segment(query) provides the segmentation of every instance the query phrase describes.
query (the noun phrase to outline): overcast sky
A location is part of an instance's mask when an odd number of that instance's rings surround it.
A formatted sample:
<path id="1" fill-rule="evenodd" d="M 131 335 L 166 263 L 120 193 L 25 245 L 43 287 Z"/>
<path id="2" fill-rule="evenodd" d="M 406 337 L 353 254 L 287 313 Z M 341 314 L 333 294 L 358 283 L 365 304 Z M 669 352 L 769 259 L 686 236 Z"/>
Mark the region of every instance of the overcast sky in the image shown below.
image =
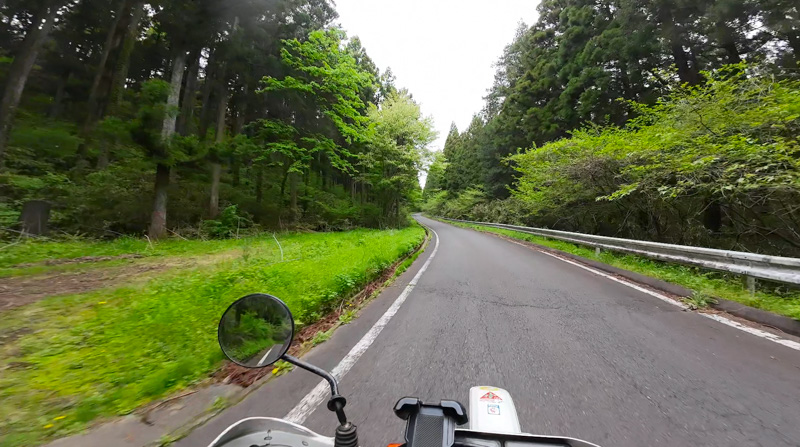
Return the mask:
<path id="1" fill-rule="evenodd" d="M 358 35 L 369 55 L 382 71 L 390 66 L 396 78 L 395 86 L 407 88 L 421 105 L 423 114 L 433 116 L 439 137 L 431 149 L 441 149 L 452 121 L 462 131 L 467 127 L 474 113 L 480 111 L 486 91 L 492 84 L 495 72 L 493 65 L 501 55 L 503 49 L 513 38 L 518 22 L 523 21 L 529 25 L 536 21 L 538 0 L 336 0 L 339 22 L 350 36 Z"/>

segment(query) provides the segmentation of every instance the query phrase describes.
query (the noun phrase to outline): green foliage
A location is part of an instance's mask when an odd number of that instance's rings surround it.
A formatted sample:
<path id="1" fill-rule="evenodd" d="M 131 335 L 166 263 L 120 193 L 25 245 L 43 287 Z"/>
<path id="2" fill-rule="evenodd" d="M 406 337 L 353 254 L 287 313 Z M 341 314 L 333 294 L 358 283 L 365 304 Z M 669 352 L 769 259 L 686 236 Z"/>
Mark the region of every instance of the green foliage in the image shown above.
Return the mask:
<path id="1" fill-rule="evenodd" d="M 75 126 L 62 122 L 48 120 L 32 114 L 25 114 L 18 122 L 11 134 L 9 144 L 16 153 L 19 163 L 12 162 L 10 166 L 22 173 L 29 174 L 42 174 L 60 167 L 66 167 L 70 161 L 73 161 L 83 140 L 75 134 Z M 35 160 L 21 160 L 25 154 L 35 155 Z"/>
<path id="2" fill-rule="evenodd" d="M 166 102 L 170 88 L 169 82 L 158 79 L 153 79 L 144 82 L 138 95 L 139 109 L 136 117 L 131 124 L 130 130 L 133 141 L 145 150 L 148 156 L 169 162 L 169 155 L 167 151 L 167 144 L 161 136 L 163 121 L 167 112 Z"/>
<path id="3" fill-rule="evenodd" d="M 403 91 L 398 93 L 391 93 L 380 107 L 372 106 L 368 115 L 374 124 L 373 132 L 372 150 L 361 154 L 359 162 L 360 179 L 369 186 L 376 199 L 376 205 L 382 208 L 383 221 L 379 225 L 400 226 L 407 215 L 401 210 L 407 206 L 415 206 L 420 194 L 420 189 L 417 174 L 422 168 L 423 160 L 427 153 L 427 146 L 435 139 L 432 120 L 422 116 L 420 109 L 407 92 Z"/>
<path id="4" fill-rule="evenodd" d="M 339 317 L 339 320 L 341 324 L 347 324 L 354 320 L 357 314 L 358 310 L 356 309 L 349 309 L 349 310 L 342 312 Z"/>
<path id="5" fill-rule="evenodd" d="M 447 161 L 444 174 L 444 186 L 448 191 L 457 192 L 470 188 L 482 188 L 484 172 L 484 165 L 481 156 L 480 148 L 483 143 L 482 139 L 484 131 L 484 121 L 478 116 L 474 116 L 470 126 L 465 132 L 460 134 L 454 124 L 452 125 L 443 149 L 443 153 Z"/>
<path id="6" fill-rule="evenodd" d="M 800 168 L 796 136 L 800 130 L 799 82 L 774 78 L 754 71 L 747 79 L 735 75 L 745 68 L 737 66 L 707 74 L 708 82 L 704 86 L 676 90 L 654 106 L 637 105 L 639 116 L 624 127 L 591 127 L 574 132 L 570 137 L 512 157 L 520 174 L 515 196 L 527 204 L 531 213 L 544 223 L 555 219 L 585 231 L 604 233 L 614 230 L 646 238 L 693 244 L 708 244 L 730 247 L 732 243 L 745 247 L 787 254 L 796 253 L 800 238 L 792 229 L 800 217 L 795 203 L 799 202 Z M 767 228 L 769 232 L 769 245 L 763 244 Z M 626 220 L 620 211 L 634 217 Z M 594 227 L 588 221 L 603 223 Z"/>
<path id="7" fill-rule="evenodd" d="M 266 145 L 292 159 L 291 169 L 302 171 L 315 152 L 324 152 L 336 169 L 350 171 L 353 167 L 347 158 L 350 154 L 347 146 L 363 141 L 369 121 L 362 112 L 367 108 L 359 95 L 363 89 L 376 83 L 373 74 L 360 69 L 356 60 L 341 44 L 345 36 L 342 30 L 333 29 L 325 31 L 313 31 L 303 43 L 296 39 L 284 41 L 282 56 L 283 62 L 293 73 L 281 79 L 269 76 L 264 78 L 261 93 L 291 94 L 321 113 L 327 124 L 321 126 L 317 119 L 299 121 L 292 117 L 294 124 L 266 122 L 262 131 L 267 131 L 263 141 L 278 140 Z"/>
<path id="8" fill-rule="evenodd" d="M 329 330 L 327 331 L 322 331 L 315 334 L 311 341 L 312 346 L 315 346 L 319 344 L 323 343 L 329 339 L 333 332 L 333 330 Z"/>
<path id="9" fill-rule="evenodd" d="M 793 83 L 770 93 L 770 83 L 797 78 L 800 44 L 796 12 L 787 0 L 672 2 L 629 2 L 570 0 L 543 0 L 538 7 L 538 20 L 531 26 L 520 23 L 515 36 L 499 58 L 494 83 L 485 100 L 485 107 L 464 133 L 452 128 L 444 149 L 444 175 L 434 175 L 428 200 L 438 189 L 449 193 L 444 200 L 455 200 L 469 187 L 483 191 L 489 201 L 506 200 L 514 189 L 523 190 L 525 207 L 514 214 L 532 224 L 603 234 L 785 253 L 798 253 L 797 227 L 795 199 L 786 188 L 792 177 L 774 173 L 792 164 L 792 141 L 797 139 L 797 124 L 777 122 L 776 107 L 791 115 Z M 634 127 L 646 124 L 651 118 L 658 121 L 646 141 L 641 133 L 628 140 Z M 669 114 L 678 126 L 670 129 L 671 122 L 652 115 Z M 526 148 L 538 148 L 521 157 L 513 156 Z M 486 201 L 475 202 L 480 207 L 487 211 Z M 563 170 L 545 168 L 559 163 Z M 526 163 L 518 172 L 513 163 Z M 753 66 L 738 65 L 746 58 Z M 754 118 L 765 111 L 765 121 Z M 604 146 L 615 145 L 614 155 Z M 730 206 L 730 191 L 736 196 Z"/>
<path id="10" fill-rule="evenodd" d="M 405 187 L 390 207 L 386 205 L 388 185 L 371 185 L 372 168 L 362 163 L 373 152 L 386 151 L 385 140 L 374 138 L 381 114 L 371 111 L 398 94 L 391 72 L 380 73 L 357 37 L 348 38 L 342 30 L 328 25 L 337 15 L 329 0 L 292 0 L 228 2 L 178 0 L 151 7 L 137 2 L 110 3 L 74 2 L 59 10 L 59 23 L 43 48 L 14 122 L 8 148 L 0 148 L 0 161 L 6 167 L 0 175 L 0 199 L 8 204 L 8 220 L 30 199 L 42 199 L 52 203 L 50 229 L 57 232 L 78 232 L 107 237 L 116 234 L 141 234 L 151 225 L 151 237 L 169 235 L 161 223 L 166 215 L 167 229 L 196 235 L 207 229 L 217 237 L 230 236 L 231 230 L 218 213 L 233 204 L 240 215 L 249 214 L 254 224 L 276 228 L 345 229 L 360 225 L 397 226 L 407 224 L 406 211 L 417 207 L 418 193 L 407 186 L 416 182 L 418 163 L 392 176 Z M 34 13 L 18 2 L 5 8 L 9 23 L 19 23 L 7 30 L 10 55 L 0 55 L 6 63 L 25 48 L 20 46 Z M 420 116 L 405 123 L 410 129 L 392 129 L 414 135 L 430 123 Z"/>
<path id="11" fill-rule="evenodd" d="M 280 262 L 280 254 L 271 236 L 252 240 L 254 254 L 247 263 L 236 257 L 222 258 L 217 264 L 200 266 L 162 276 L 140 286 L 130 286 L 75 295 L 54 297 L 0 314 L 0 331 L 15 337 L 6 339 L 0 353 L 0 414 L 7 415 L 0 423 L 0 442 L 4 445 L 32 445 L 54 437 L 80 431 L 94 418 L 128 413 L 140 405 L 194 383 L 219 365 L 222 358 L 216 339 L 216 326 L 221 313 L 238 297 L 256 290 L 266 291 L 282 298 L 289 306 L 299 324 L 310 323 L 336 306 L 352 289 L 339 278 L 350 278 L 357 289 L 378 276 L 382 269 L 413 250 L 424 238 L 424 229 L 417 227 L 388 231 L 360 230 L 344 233 L 286 234 L 280 238 L 287 262 Z M 204 252 L 209 246 L 233 246 L 234 241 L 175 241 L 155 243 L 157 251 L 165 243 L 176 253 Z M 46 242 L 40 247 L 29 241 L 26 248 L 52 258 L 71 254 L 74 246 Z M 116 253 L 123 251 L 122 242 L 94 244 L 94 252 Z M 129 239 L 130 249 L 137 250 L 142 241 Z M 49 422 L 54 425 L 51 429 L 41 430 Z"/>
<path id="12" fill-rule="evenodd" d="M 684 298 L 683 300 L 686 305 L 692 310 L 703 310 L 712 306 L 710 305 L 716 304 L 717 300 L 711 297 L 699 292 L 694 292 L 691 297 Z"/>
<path id="13" fill-rule="evenodd" d="M 236 205 L 232 205 L 225 208 L 220 215 L 220 218 L 216 220 L 208 220 L 204 221 L 201 230 L 214 238 L 229 238 L 238 237 L 241 231 L 248 229 L 254 225 L 252 221 L 247 215 L 242 216 Z"/>
<path id="14" fill-rule="evenodd" d="M 0 227 L 10 227 L 14 225 L 18 222 L 19 218 L 20 212 L 16 210 L 6 203 L 0 203 Z"/>
<path id="15" fill-rule="evenodd" d="M 282 360 L 278 360 L 273 366 L 272 374 L 276 376 L 280 376 L 292 370 L 295 367 L 290 363 Z"/>

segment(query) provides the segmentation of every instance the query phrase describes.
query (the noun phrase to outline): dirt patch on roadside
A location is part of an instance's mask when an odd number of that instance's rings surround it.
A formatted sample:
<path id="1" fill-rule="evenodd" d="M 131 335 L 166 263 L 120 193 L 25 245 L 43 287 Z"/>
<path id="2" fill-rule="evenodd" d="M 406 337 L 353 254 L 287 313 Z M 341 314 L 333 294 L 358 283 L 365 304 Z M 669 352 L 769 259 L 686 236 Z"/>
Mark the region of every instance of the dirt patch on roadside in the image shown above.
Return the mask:
<path id="1" fill-rule="evenodd" d="M 144 257 L 144 255 L 138 254 L 122 254 L 124 255 L 108 256 L 89 256 L 67 259 L 53 259 L 30 263 L 17 264 L 10 268 L 24 268 L 40 266 L 49 266 L 84 263 L 99 262 L 124 259 L 136 259 Z"/>
<path id="2" fill-rule="evenodd" d="M 0 278 L 0 312 L 28 304 L 47 297 L 82 293 L 105 288 L 144 281 L 168 270 L 179 268 L 188 268 L 209 265 L 242 255 L 238 249 L 232 251 L 199 257 L 183 258 L 179 257 L 157 258 L 153 257 L 140 261 L 133 261 L 142 255 L 128 255 L 104 257 L 84 257 L 82 262 L 96 262 L 121 259 L 131 259 L 131 264 L 104 268 L 99 266 L 81 272 L 49 273 L 28 276 Z M 51 262 L 64 261 L 75 261 L 73 260 L 55 260 Z"/>
<path id="3" fill-rule="evenodd" d="M 158 264 L 140 264 L 72 273 L 64 273 L 52 275 L 41 275 L 18 277 L 0 278 L 0 312 L 27 304 L 49 296 L 72 294 L 80 293 L 103 288 L 136 279 L 141 279 L 142 275 L 162 270 L 166 267 Z"/>

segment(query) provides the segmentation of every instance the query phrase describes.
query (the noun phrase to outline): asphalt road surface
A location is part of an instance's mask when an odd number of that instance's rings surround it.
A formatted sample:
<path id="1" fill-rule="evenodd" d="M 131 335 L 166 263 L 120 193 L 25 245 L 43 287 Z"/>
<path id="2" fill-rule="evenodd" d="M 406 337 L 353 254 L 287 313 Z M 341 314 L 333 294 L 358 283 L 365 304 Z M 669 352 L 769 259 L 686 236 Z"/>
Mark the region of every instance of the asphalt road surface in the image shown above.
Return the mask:
<path id="1" fill-rule="evenodd" d="M 340 392 L 348 398 L 347 415 L 359 427 L 360 445 L 374 447 L 402 441 L 404 423 L 393 415 L 392 406 L 402 396 L 416 396 L 428 401 L 455 399 L 467 403 L 471 385 L 495 385 L 511 391 L 524 432 L 580 437 L 603 446 L 800 446 L 800 352 L 685 311 L 654 297 L 530 249 L 496 237 L 422 218 L 418 219 L 438 232 L 440 245 L 436 255 L 403 305 L 340 383 Z M 247 416 L 283 417 L 320 381 L 317 377 L 299 369 L 270 382 L 176 444 L 180 446 L 205 446 L 230 423 Z M 431 252 L 432 243 L 411 269 L 364 310 L 357 320 L 339 329 L 330 340 L 314 349 L 305 359 L 331 370 L 389 307 Z M 303 424 L 318 432 L 332 437 L 337 418 L 321 405 Z"/>

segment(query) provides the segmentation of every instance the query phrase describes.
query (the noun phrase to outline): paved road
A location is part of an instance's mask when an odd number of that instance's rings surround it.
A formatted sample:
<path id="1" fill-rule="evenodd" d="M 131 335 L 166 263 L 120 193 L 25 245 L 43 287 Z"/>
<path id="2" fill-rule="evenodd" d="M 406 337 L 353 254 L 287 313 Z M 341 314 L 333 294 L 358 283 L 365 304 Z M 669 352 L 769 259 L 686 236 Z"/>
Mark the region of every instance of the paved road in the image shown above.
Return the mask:
<path id="1" fill-rule="evenodd" d="M 514 397 L 523 431 L 576 436 L 607 446 L 800 446 L 800 352 L 678 309 L 653 297 L 522 246 L 491 236 L 422 218 L 440 237 L 440 249 L 410 296 L 369 349 L 341 381 L 341 390 L 348 398 L 348 415 L 359 427 L 362 446 L 383 446 L 390 442 L 402 442 L 403 423 L 390 410 L 397 399 L 408 394 L 434 401 L 450 397 L 466 403 L 469 386 L 483 384 L 507 388 Z M 182 441 L 177 445 L 204 445 L 225 426 L 240 417 L 262 415 L 283 417 L 319 380 L 304 371 L 295 371 L 266 385 Z M 382 314 L 431 250 L 410 271 L 370 306 L 356 322 L 344 327 L 306 358 L 331 369 Z M 306 421 L 308 428 L 331 436 L 336 421 L 333 415 L 320 406 Z"/>

